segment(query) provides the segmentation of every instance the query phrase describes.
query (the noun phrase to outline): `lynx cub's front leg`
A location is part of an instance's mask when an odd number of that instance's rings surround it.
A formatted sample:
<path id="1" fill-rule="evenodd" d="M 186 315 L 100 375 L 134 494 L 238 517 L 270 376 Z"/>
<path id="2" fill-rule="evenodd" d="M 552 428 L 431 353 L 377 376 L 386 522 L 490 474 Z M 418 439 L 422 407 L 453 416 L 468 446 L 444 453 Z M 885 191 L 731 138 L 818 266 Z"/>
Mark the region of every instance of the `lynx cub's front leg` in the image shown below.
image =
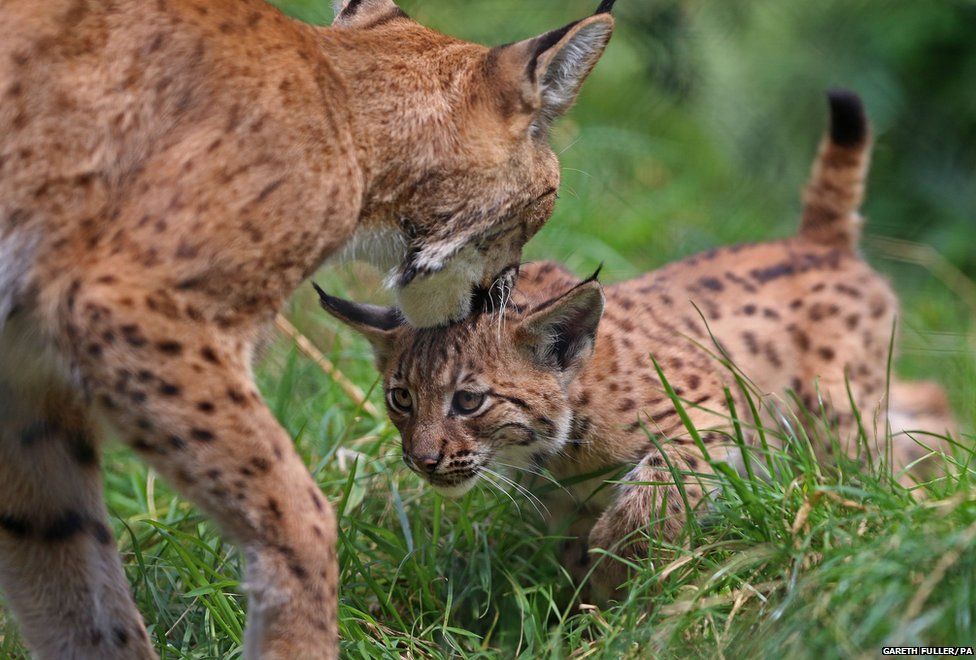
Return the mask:
<path id="1" fill-rule="evenodd" d="M 694 516 L 706 493 L 715 487 L 712 467 L 689 438 L 675 442 L 666 441 L 655 447 L 626 475 L 618 486 L 612 502 L 589 532 L 588 545 L 590 549 L 599 548 L 626 560 L 639 561 L 649 558 L 649 538 L 680 545 L 690 515 Z M 628 571 L 624 563 L 606 557 L 594 568 L 590 583 L 592 596 L 598 602 L 607 602 L 625 583 Z M 711 461 L 727 461 L 730 451 L 723 434 L 712 431 L 701 434 Z M 673 558 L 656 550 L 650 559 L 659 563 L 657 569 L 664 566 Z"/>
<path id="2" fill-rule="evenodd" d="M 180 491 L 210 514 L 244 549 L 249 563 L 245 587 L 249 593 L 248 658 L 334 658 L 337 646 L 336 611 L 338 575 L 334 514 L 292 446 L 290 436 L 279 426 L 255 388 L 248 366 L 254 331 L 247 329 L 222 329 L 201 319 L 181 300 L 164 291 L 147 292 L 113 284 L 80 284 L 67 304 L 75 311 L 66 332 L 74 335 L 75 356 L 86 390 L 117 427 L 126 431 L 123 438 Z M 146 303 L 158 312 L 146 314 Z"/>

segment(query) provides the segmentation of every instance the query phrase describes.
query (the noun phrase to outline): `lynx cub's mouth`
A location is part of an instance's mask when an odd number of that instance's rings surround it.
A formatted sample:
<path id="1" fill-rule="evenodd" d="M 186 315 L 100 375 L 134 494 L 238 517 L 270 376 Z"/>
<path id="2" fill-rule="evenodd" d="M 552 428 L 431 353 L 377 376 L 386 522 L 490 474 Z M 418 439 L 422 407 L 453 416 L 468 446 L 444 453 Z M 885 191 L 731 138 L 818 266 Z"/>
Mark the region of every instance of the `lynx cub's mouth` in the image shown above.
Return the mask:
<path id="1" fill-rule="evenodd" d="M 426 470 L 413 458 L 405 451 L 402 460 L 408 468 L 427 482 L 440 494 L 451 499 L 459 498 L 468 492 L 479 480 L 483 466 L 465 461 L 461 465 L 452 457 L 441 457 L 437 464 L 443 463 L 444 469 L 439 471 L 436 467 Z"/>
<path id="2" fill-rule="evenodd" d="M 457 499 L 461 497 L 471 490 L 478 481 L 478 473 L 460 482 L 454 482 L 442 481 L 434 477 L 428 479 L 428 481 L 435 491 L 441 495 L 450 499 Z"/>

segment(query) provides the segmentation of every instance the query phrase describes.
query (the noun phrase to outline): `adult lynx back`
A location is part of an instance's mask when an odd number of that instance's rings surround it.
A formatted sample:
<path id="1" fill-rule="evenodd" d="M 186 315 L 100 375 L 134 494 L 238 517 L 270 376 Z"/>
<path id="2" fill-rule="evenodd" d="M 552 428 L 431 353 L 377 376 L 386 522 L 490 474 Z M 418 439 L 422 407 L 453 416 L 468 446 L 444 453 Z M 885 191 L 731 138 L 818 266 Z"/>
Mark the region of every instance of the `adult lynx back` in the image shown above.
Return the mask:
<path id="1" fill-rule="evenodd" d="M 506 287 L 516 272 L 522 246 L 550 216 L 559 180 L 558 161 L 545 141 L 550 122 L 568 108 L 611 37 L 610 2 L 603 2 L 596 15 L 533 39 L 492 49 L 462 42 L 418 26 L 389 0 L 349 0 L 330 29 L 292 21 L 260 0 L 5 0 L 0 6 L 0 583 L 37 658 L 144 658 L 154 653 L 132 600 L 106 524 L 93 419 L 104 420 L 170 482 L 216 519 L 246 551 L 249 596 L 248 657 L 287 658 L 334 657 L 337 648 L 335 522 L 332 511 L 253 385 L 249 362 L 256 337 L 297 285 L 342 247 L 386 269 L 406 318 L 418 326 L 438 325 L 467 315 L 472 295 Z"/>

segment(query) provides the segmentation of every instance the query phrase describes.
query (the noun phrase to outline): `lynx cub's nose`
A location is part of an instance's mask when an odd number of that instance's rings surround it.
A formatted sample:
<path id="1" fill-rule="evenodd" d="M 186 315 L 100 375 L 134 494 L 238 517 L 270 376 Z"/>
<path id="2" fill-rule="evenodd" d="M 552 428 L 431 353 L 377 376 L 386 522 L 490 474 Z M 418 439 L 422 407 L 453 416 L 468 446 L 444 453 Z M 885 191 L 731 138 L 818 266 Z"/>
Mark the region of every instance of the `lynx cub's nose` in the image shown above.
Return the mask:
<path id="1" fill-rule="evenodd" d="M 439 463 L 438 457 L 424 456 L 422 457 L 418 457 L 414 459 L 415 463 L 419 465 L 425 472 L 433 472 Z"/>
<path id="2" fill-rule="evenodd" d="M 416 471 L 428 474 L 432 474 L 441 462 L 441 457 L 430 454 L 411 454 L 404 454 L 404 456 L 409 466 L 414 468 Z"/>

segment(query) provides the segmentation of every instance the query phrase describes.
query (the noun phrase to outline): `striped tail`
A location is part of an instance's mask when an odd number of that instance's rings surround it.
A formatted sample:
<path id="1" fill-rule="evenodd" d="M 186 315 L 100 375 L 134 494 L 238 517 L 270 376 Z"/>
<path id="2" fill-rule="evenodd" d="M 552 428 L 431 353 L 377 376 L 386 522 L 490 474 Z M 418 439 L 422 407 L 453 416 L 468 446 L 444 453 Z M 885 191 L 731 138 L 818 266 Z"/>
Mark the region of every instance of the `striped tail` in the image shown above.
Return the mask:
<path id="1" fill-rule="evenodd" d="M 870 156 L 870 130 L 860 98 L 853 92 L 842 90 L 828 91 L 830 111 L 830 131 L 823 139 L 808 185 L 803 196 L 804 204 L 800 236 L 815 243 L 852 250 L 857 247 L 862 219 L 858 212 L 863 201 Z"/>

